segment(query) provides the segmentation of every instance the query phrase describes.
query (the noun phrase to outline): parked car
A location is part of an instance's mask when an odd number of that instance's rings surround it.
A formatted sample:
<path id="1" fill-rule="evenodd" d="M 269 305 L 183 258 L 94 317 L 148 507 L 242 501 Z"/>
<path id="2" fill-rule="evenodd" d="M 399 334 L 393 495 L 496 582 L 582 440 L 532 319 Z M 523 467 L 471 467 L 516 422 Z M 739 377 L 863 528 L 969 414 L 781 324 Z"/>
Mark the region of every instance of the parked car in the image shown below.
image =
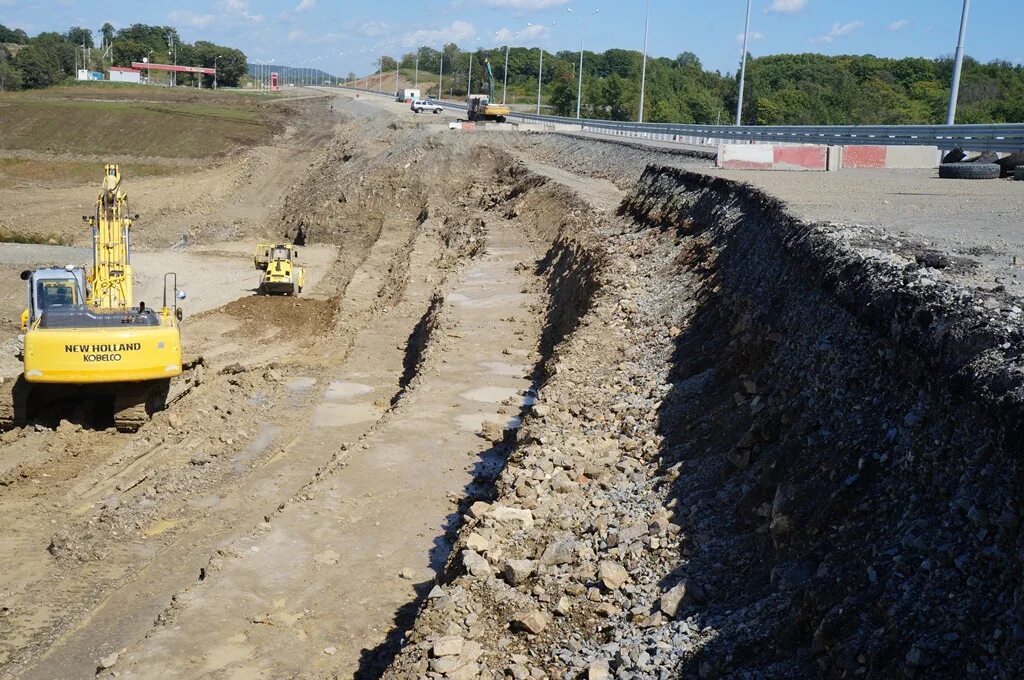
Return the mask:
<path id="1" fill-rule="evenodd" d="M 443 106 L 438 103 L 428 100 L 417 99 L 412 101 L 410 108 L 416 113 L 421 113 L 424 111 L 431 111 L 435 114 L 439 114 L 443 112 Z"/>

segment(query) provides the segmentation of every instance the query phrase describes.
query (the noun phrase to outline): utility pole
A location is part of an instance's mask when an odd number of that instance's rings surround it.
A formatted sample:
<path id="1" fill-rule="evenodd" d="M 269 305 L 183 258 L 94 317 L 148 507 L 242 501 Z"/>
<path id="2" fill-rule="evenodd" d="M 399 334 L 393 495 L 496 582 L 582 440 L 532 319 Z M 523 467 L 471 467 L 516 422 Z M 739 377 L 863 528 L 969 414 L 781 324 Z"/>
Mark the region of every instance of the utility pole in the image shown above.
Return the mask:
<path id="1" fill-rule="evenodd" d="M 643 59 L 638 121 L 643 124 L 644 120 L 645 95 L 646 77 L 649 28 L 650 6 L 650 0 L 647 0 L 646 7 L 646 12 L 644 38 Z"/>
<path id="2" fill-rule="evenodd" d="M 470 52 L 469 59 L 468 79 L 467 88 L 467 97 L 471 94 L 472 90 L 471 86 L 472 80 L 472 72 L 473 52 Z"/>
<path id="3" fill-rule="evenodd" d="M 416 53 L 415 65 L 415 69 L 414 88 L 418 88 L 418 75 L 419 67 L 420 49 L 418 46 Z"/>
<path id="4" fill-rule="evenodd" d="M 219 55 L 214 59 L 214 87 L 215 91 L 218 87 L 217 76 L 217 61 L 223 56 Z"/>
<path id="5" fill-rule="evenodd" d="M 964 53 L 966 35 L 970 5 L 970 0 L 964 0 L 958 42 L 955 55 L 951 87 L 951 91 L 946 120 L 946 125 L 954 125 L 955 121 L 958 103 L 958 98 Z"/>
<path id="6" fill-rule="evenodd" d="M 745 73 L 747 56 L 749 32 L 752 4 L 752 0 L 748 0 L 743 41 L 743 49 L 741 61 L 741 68 L 736 119 L 736 126 L 742 125 L 742 118 L 745 78 Z"/>

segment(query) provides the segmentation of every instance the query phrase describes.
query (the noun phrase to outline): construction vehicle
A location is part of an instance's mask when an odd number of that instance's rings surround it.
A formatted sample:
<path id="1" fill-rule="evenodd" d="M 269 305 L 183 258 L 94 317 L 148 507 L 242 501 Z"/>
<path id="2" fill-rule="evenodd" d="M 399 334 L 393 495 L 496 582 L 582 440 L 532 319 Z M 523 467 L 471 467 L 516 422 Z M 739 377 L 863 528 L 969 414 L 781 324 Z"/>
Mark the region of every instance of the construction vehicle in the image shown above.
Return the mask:
<path id="1" fill-rule="evenodd" d="M 258 293 L 268 295 L 296 295 L 302 291 L 305 283 L 305 269 L 294 264 L 298 257 L 298 251 L 293 244 L 269 244 L 259 243 L 254 256 L 255 268 L 263 273 L 258 289 Z"/>
<path id="2" fill-rule="evenodd" d="M 486 94 L 470 94 L 467 99 L 468 120 L 473 122 L 480 121 L 494 121 L 500 123 L 504 123 L 511 112 L 510 108 L 504 105 L 492 104 L 491 100 L 494 95 L 494 81 L 492 69 L 488 58 L 485 62 L 486 85 L 487 89 Z"/>
<path id="3" fill-rule="evenodd" d="M 83 267 L 47 267 L 22 272 L 21 278 L 27 282 L 28 307 L 22 314 L 23 344 L 22 353 L 23 371 L 8 394 L 6 382 L 0 406 L 0 424 L 19 426 L 37 418 L 61 419 L 60 414 L 70 407 L 72 419 L 80 417 L 92 422 L 112 420 L 117 429 L 135 431 L 167 403 L 171 380 L 183 372 L 179 323 L 182 313 L 177 303 L 185 294 L 177 290 L 176 274 L 165 274 L 163 308 L 154 309 L 141 302 L 134 307 L 131 256 L 131 228 L 138 215 L 130 216 L 118 165 L 105 165 L 102 188 L 93 215 L 82 218 L 93 230 L 93 267 L 88 273 Z"/>

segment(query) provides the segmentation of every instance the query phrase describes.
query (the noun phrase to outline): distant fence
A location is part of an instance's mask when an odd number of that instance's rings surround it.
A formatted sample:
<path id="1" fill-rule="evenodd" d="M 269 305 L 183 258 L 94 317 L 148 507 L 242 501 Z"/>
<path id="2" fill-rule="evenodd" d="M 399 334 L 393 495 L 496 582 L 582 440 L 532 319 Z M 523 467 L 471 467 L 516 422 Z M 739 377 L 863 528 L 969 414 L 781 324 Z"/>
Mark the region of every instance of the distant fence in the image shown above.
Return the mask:
<path id="1" fill-rule="evenodd" d="M 752 126 L 692 125 L 668 123 L 643 123 L 572 118 L 513 112 L 508 118 L 526 122 L 549 123 L 578 126 L 582 131 L 608 135 L 696 144 L 715 145 L 722 141 L 755 143 L 841 145 L 930 146 L 947 149 L 957 145 L 973 151 L 1024 152 L 1024 123 L 981 125 L 958 125 L 820 126 Z M 393 97 L 394 93 L 343 87 L 349 90 Z M 465 110 L 465 104 L 443 101 L 444 107 Z"/>

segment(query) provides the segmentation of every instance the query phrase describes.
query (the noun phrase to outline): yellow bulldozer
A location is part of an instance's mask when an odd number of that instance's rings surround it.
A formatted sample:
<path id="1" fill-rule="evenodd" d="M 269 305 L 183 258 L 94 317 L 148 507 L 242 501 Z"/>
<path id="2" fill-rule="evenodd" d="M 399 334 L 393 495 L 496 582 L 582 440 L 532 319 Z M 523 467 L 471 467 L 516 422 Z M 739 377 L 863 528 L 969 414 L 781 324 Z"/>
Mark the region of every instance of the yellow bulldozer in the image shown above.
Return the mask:
<path id="1" fill-rule="evenodd" d="M 254 257 L 254 264 L 256 269 L 262 272 L 261 280 L 258 289 L 258 294 L 271 295 L 296 295 L 302 292 L 305 282 L 305 269 L 295 264 L 298 257 L 298 251 L 293 244 L 271 244 L 259 243 L 256 249 Z"/>
<path id="2" fill-rule="evenodd" d="M 0 401 L 0 425 L 19 426 L 37 418 L 57 419 L 68 408 L 73 415 L 101 421 L 111 419 L 118 429 L 134 431 L 167 404 L 171 381 L 183 371 L 179 323 L 183 315 L 177 301 L 184 298 L 174 273 L 164 274 L 163 307 L 154 310 L 143 302 L 133 305 L 133 270 L 131 264 L 131 228 L 138 215 L 130 215 L 118 165 L 105 165 L 102 188 L 93 215 L 82 218 L 93 230 L 93 265 L 91 271 L 75 266 L 42 268 L 21 272 L 27 286 L 28 305 L 21 318 L 24 335 L 22 354 L 23 372 L 9 391 L 5 382 Z"/>

